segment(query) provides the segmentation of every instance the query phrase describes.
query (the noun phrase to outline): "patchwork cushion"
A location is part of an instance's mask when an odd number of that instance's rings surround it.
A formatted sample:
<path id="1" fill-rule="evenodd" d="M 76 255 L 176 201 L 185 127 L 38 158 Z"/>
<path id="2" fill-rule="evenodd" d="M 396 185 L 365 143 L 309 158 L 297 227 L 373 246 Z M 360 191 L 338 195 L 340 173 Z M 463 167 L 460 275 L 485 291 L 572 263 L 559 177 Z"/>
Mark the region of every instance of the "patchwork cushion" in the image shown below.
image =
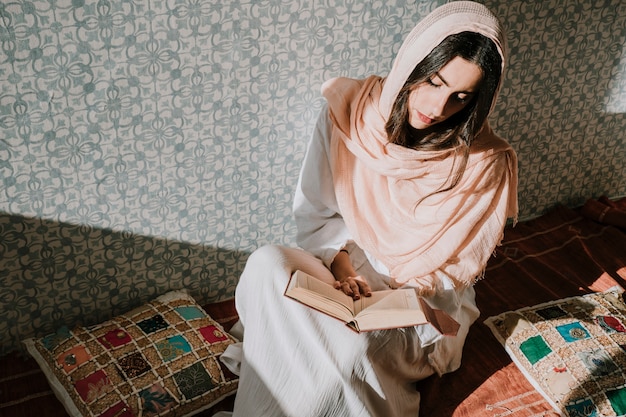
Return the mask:
<path id="1" fill-rule="evenodd" d="M 71 416 L 112 417 L 189 416 L 209 407 L 236 391 L 238 380 L 218 359 L 227 346 L 237 341 L 204 311 L 185 290 L 170 292 L 141 307 L 100 324 L 88 327 L 62 328 L 55 333 L 39 339 L 32 338 L 24 341 L 28 350 L 42 368 L 58 398 Z"/>
<path id="2" fill-rule="evenodd" d="M 503 345 L 514 362 L 533 385 L 559 413 L 565 416 L 626 416 L 626 308 L 621 290 L 614 288 L 609 291 L 568 298 L 504 313 L 498 316 L 488 318 L 485 322 Z"/>

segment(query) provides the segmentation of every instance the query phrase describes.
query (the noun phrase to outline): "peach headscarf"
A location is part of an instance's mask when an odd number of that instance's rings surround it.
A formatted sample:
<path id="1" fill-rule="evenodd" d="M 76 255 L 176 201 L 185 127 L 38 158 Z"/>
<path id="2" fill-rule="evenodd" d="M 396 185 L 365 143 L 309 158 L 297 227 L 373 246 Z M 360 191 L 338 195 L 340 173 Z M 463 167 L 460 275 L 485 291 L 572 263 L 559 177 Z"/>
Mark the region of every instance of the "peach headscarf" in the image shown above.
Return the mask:
<path id="1" fill-rule="evenodd" d="M 505 38 L 499 21 L 485 6 L 469 1 L 458 1 L 439 7 L 426 17 L 412 30 L 399 50 L 390 72 L 386 78 L 374 76 L 361 80 L 342 78 L 331 79 L 323 85 L 322 92 L 328 102 L 333 124 L 330 155 L 336 194 L 341 213 L 356 243 L 388 267 L 394 287 L 409 284 L 426 293 L 434 291 L 437 281 L 436 272 L 441 271 L 452 278 L 457 285 L 471 285 L 480 277 L 488 259 L 502 238 L 507 217 L 517 218 L 517 161 L 515 153 L 508 143 L 494 134 L 487 123 L 472 144 L 466 170 L 461 180 L 452 190 L 437 193 L 449 180 L 459 158 L 454 158 L 454 150 L 438 151 L 419 151 L 388 143 L 385 125 L 397 95 L 415 66 L 447 36 L 464 31 L 475 31 L 493 40 L 502 57 L 503 67 L 505 59 Z"/>

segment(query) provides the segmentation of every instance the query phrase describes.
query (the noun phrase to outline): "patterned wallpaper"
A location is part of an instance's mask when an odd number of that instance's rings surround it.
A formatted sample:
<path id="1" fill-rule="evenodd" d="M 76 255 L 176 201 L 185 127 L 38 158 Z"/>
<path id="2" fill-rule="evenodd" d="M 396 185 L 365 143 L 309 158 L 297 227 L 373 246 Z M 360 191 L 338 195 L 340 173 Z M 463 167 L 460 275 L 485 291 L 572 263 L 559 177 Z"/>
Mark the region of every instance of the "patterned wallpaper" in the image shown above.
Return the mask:
<path id="1" fill-rule="evenodd" d="M 23 337 L 45 334 L 61 324 L 91 324 L 127 310 L 171 288 L 187 287 L 202 304 L 231 296 L 249 252 L 266 243 L 293 245 L 294 227 L 291 217 L 291 201 L 301 161 L 321 101 L 319 90 L 322 81 L 337 75 L 357 77 L 386 73 L 402 40 L 417 20 L 445 1 L 286 0 L 210 0 L 3 0 L 0 5 L 0 315 L 1 353 L 17 347 Z M 521 218 L 535 217 L 559 202 L 575 207 L 591 196 L 626 196 L 626 2 L 611 0 L 546 1 L 489 0 L 485 3 L 501 17 L 509 33 L 510 65 L 492 125 L 519 151 Z"/>

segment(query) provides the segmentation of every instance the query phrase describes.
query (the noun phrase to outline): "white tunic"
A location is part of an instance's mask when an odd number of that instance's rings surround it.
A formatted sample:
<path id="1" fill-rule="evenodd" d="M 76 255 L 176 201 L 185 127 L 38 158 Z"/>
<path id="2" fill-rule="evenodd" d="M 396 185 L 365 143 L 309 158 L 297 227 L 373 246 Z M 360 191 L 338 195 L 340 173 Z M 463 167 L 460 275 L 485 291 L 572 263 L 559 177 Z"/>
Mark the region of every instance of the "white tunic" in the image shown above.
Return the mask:
<path id="1" fill-rule="evenodd" d="M 478 317 L 473 288 L 455 289 L 445 274 L 440 274 L 441 282 L 435 295 L 426 299 L 432 307 L 444 310 L 461 324 L 457 336 L 442 336 L 429 324 L 412 328 L 370 332 L 357 334 L 342 323 L 284 296 L 285 287 L 292 272 L 299 269 L 326 280 L 334 280 L 328 268 L 339 249 L 347 248 L 356 271 L 367 279 L 373 290 L 388 288 L 387 269 L 362 251 L 353 241 L 338 210 L 328 158 L 330 131 L 330 122 L 325 108 L 321 114 L 306 155 L 294 201 L 294 212 L 298 229 L 297 242 L 304 250 L 273 246 L 262 247 L 251 255 L 236 290 L 236 305 L 244 328 L 243 359 L 240 365 L 240 384 L 235 402 L 234 415 L 244 417 L 258 416 L 337 417 L 362 416 L 418 416 L 420 397 L 414 382 L 436 373 L 441 374 L 456 370 L 460 364 L 463 344 L 469 327 Z"/>

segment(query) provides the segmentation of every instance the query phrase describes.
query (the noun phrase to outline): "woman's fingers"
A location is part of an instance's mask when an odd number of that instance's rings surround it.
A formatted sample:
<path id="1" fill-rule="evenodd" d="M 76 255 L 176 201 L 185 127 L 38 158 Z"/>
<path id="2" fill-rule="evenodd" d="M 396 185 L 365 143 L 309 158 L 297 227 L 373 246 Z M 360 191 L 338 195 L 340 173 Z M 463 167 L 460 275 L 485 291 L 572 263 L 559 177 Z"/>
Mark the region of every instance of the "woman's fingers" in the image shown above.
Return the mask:
<path id="1" fill-rule="evenodd" d="M 371 290 L 367 282 L 363 280 L 357 280 L 358 285 L 360 290 L 360 293 L 367 297 L 371 296 Z"/>
<path id="2" fill-rule="evenodd" d="M 359 276 L 356 277 L 349 277 L 341 281 L 335 281 L 334 287 L 339 290 L 343 291 L 347 295 L 351 296 L 355 300 L 359 299 L 362 294 L 367 297 L 371 296 L 371 290 L 369 286 L 366 281 Z"/>

